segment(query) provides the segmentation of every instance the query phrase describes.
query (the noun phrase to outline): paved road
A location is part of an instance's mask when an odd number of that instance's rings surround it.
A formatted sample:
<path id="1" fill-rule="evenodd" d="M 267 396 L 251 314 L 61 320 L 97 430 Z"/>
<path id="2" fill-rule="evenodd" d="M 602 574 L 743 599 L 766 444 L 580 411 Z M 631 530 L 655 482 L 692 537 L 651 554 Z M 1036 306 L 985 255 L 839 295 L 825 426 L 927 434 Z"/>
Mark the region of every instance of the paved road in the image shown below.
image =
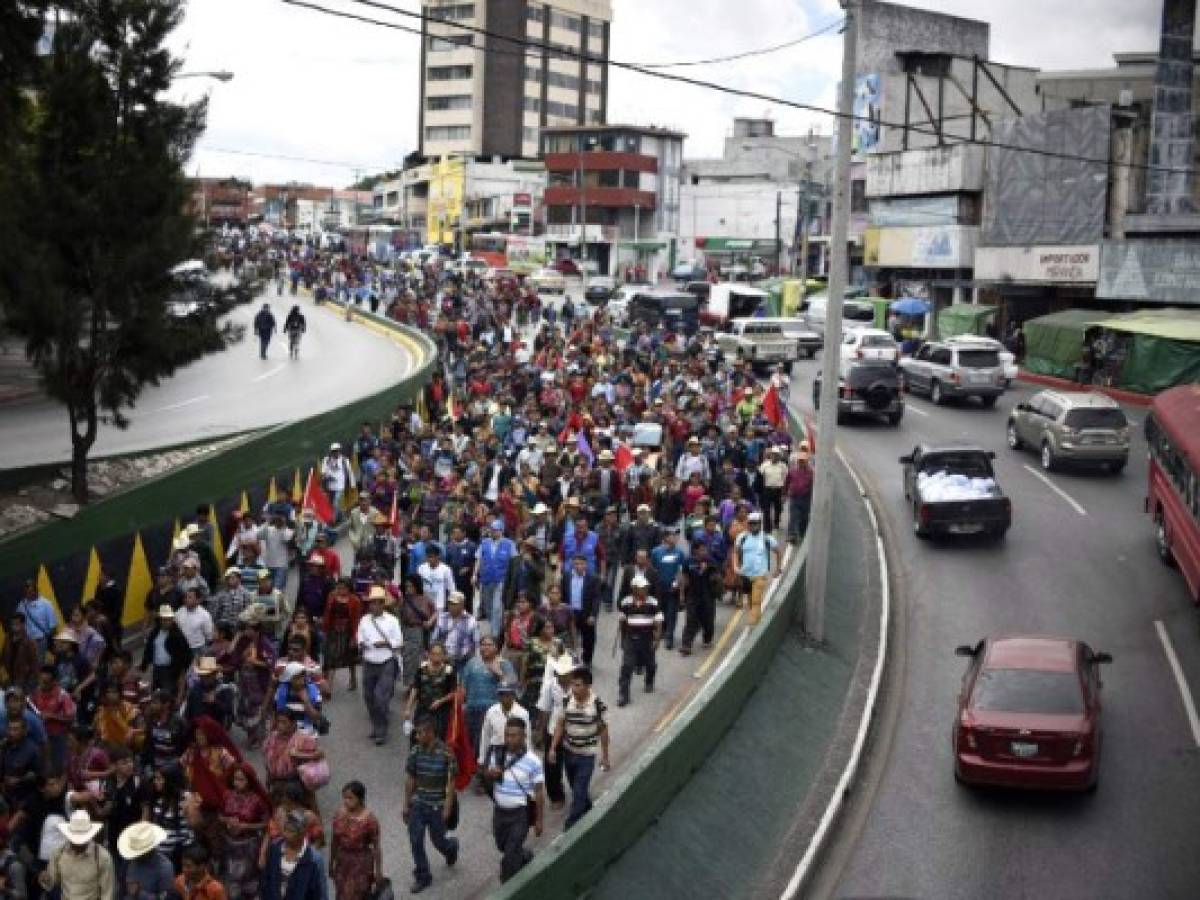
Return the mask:
<path id="1" fill-rule="evenodd" d="M 1137 427 L 1134 452 L 1124 475 L 1057 472 L 1043 478 L 1034 456 L 1007 450 L 1003 434 L 1008 410 L 1033 391 L 1016 385 L 992 411 L 971 406 L 938 407 L 914 397 L 899 429 L 864 423 L 842 429 L 838 441 L 878 492 L 896 564 L 905 639 L 889 681 L 899 712 L 893 742 L 878 748 L 881 779 L 877 792 L 856 798 L 841 847 L 831 855 L 828 895 L 944 898 L 1193 898 L 1200 895 L 1200 855 L 1195 852 L 1194 830 L 1200 819 L 1200 755 L 1154 623 L 1163 622 L 1192 691 L 1200 690 L 1200 642 L 1195 615 L 1178 573 L 1163 566 L 1155 555 L 1150 522 L 1142 511 L 1147 465 L 1140 427 L 1144 411 L 1127 410 Z M 1050 633 L 1081 637 L 1116 657 L 1105 678 L 1105 744 L 1100 787 L 1093 796 L 1035 796 L 973 791 L 954 784 L 950 732 L 963 666 L 952 648 L 994 632 Z M 996 475 L 1014 503 L 1014 523 L 1004 543 L 925 543 L 913 536 L 896 459 L 920 441 L 972 440 L 996 451 Z M 799 365 L 795 390 L 808 400 L 817 362 Z"/>
<path id="2" fill-rule="evenodd" d="M 346 325 L 330 308 L 318 308 L 304 297 L 277 297 L 269 287 L 267 297 L 280 324 L 293 303 L 299 303 L 308 323 L 299 360 L 289 360 L 285 337 L 273 339 L 266 361 L 259 358 L 257 340 L 248 330 L 245 340 L 221 353 L 201 358 L 157 386 L 147 388 L 130 414 L 131 424 L 125 431 L 102 425 L 92 456 L 98 457 L 139 451 L 247 430 L 292 420 L 328 410 L 391 385 L 415 364 L 409 354 L 397 343 L 368 329 Z M 0 411 L 0 469 L 67 461 L 70 456 L 69 424 L 64 408 L 47 402 L 13 405 Z M 237 308 L 228 318 L 231 323 L 248 325 L 262 303 L 257 302 Z"/>

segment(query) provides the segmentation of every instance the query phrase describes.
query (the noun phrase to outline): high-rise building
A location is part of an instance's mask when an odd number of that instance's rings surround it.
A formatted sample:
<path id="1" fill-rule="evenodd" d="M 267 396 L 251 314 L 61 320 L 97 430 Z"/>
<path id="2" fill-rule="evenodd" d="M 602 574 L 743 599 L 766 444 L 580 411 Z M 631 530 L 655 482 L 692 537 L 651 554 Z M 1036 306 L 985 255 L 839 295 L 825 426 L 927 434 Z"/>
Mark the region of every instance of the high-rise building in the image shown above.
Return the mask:
<path id="1" fill-rule="evenodd" d="M 538 155 L 540 128 L 551 126 L 605 124 L 607 115 L 608 65 L 612 0 L 475 0 L 471 2 L 421 0 L 424 14 L 421 60 L 418 148 L 421 156 L 461 155 L 514 157 Z M 522 41 L 532 41 L 544 46 L 525 46 Z"/>

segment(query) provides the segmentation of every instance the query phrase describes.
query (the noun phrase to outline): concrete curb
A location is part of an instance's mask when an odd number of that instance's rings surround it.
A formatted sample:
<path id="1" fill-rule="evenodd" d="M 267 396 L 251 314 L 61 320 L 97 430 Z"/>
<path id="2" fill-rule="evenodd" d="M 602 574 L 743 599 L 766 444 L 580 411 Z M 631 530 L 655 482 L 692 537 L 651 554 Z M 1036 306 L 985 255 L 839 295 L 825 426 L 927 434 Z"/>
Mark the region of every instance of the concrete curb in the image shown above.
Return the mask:
<path id="1" fill-rule="evenodd" d="M 1120 403 L 1145 408 L 1149 407 L 1153 403 L 1154 397 L 1116 388 L 1094 385 L 1081 384 L 1059 377 L 1038 374 L 1020 370 L 1018 376 L 1018 380 L 1027 383 L 1065 391 L 1079 391 L 1105 394 Z"/>
<path id="2" fill-rule="evenodd" d="M 867 739 L 874 721 L 880 688 L 888 657 L 891 604 L 888 564 L 882 529 L 872 501 L 858 473 L 839 448 L 837 455 L 851 477 L 864 503 L 874 534 L 878 559 L 881 590 L 879 646 L 865 703 L 850 756 L 837 782 L 835 790 L 820 819 L 816 830 L 782 894 L 783 900 L 791 900 L 799 894 L 813 873 L 815 863 L 826 843 L 840 813 L 859 769 Z"/>

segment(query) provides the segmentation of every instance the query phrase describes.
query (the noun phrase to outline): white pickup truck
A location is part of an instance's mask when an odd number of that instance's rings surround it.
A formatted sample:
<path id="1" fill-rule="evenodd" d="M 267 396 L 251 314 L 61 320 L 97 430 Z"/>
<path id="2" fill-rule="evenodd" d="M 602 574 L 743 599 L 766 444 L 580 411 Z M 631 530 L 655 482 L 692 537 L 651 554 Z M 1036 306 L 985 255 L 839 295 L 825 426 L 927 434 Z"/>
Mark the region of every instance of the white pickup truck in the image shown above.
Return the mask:
<path id="1" fill-rule="evenodd" d="M 728 321 L 728 331 L 718 333 L 717 341 L 723 355 L 728 361 L 747 360 L 756 369 L 782 364 L 787 372 L 791 372 L 792 366 L 798 355 L 797 341 L 784 331 L 778 321 L 766 321 L 756 318 L 739 318 Z"/>

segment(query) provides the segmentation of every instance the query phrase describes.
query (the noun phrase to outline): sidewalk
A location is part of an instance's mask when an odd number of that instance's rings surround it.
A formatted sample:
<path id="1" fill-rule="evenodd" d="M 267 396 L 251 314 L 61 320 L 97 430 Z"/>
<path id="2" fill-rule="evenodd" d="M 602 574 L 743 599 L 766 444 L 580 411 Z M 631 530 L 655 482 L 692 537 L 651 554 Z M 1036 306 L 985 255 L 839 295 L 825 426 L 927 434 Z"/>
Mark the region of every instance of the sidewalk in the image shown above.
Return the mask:
<path id="1" fill-rule="evenodd" d="M 0 342 L 0 408 L 37 401 L 44 397 L 38 382 L 38 375 L 32 364 L 27 359 L 23 348 L 19 342 L 8 340 Z"/>
<path id="2" fill-rule="evenodd" d="M 1154 400 L 1153 396 L 1141 394 L 1112 387 L 1084 384 L 1060 377 L 1031 373 L 1021 368 L 1018 375 L 1019 381 L 1061 391 L 1076 392 L 1102 393 L 1122 404 L 1148 408 Z"/>
<path id="3" fill-rule="evenodd" d="M 609 869 L 592 896 L 598 900 L 654 900 L 696 895 L 700 876 L 703 896 L 726 898 L 778 896 L 802 855 L 828 797 L 828 788 L 844 761 L 846 723 L 857 725 L 860 709 L 854 709 L 861 651 L 874 647 L 877 637 L 872 609 L 880 600 L 868 517 L 849 478 L 840 472 L 836 487 L 837 507 L 831 551 L 831 579 L 826 616 L 827 648 L 815 651 L 804 644 L 798 625 L 792 627 L 762 683 L 720 745 L 647 833 Z"/>

